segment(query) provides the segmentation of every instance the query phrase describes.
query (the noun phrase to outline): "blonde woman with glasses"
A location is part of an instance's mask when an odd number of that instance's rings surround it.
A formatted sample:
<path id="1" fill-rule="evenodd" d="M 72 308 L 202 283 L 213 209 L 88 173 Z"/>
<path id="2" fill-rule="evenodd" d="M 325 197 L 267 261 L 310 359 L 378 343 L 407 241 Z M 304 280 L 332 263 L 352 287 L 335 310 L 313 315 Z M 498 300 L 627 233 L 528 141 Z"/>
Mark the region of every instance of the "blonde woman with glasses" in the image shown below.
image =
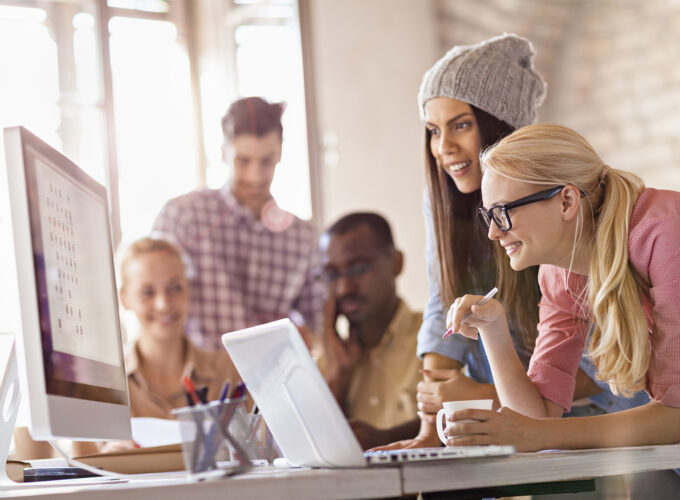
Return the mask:
<path id="1" fill-rule="evenodd" d="M 448 326 L 467 337 L 483 340 L 503 409 L 498 412 L 475 410 L 457 411 L 452 420 L 474 419 L 478 422 L 460 422 L 448 431 L 450 445 L 512 444 L 520 451 L 613 447 L 675 443 L 680 441 L 680 249 L 680 196 L 678 192 L 646 188 L 638 176 L 606 166 L 583 136 L 558 125 L 530 125 L 514 132 L 482 155 L 482 207 L 479 212 L 488 229 L 488 236 L 505 250 L 515 271 L 540 264 L 539 281 L 542 294 L 537 340 L 527 374 L 513 347 L 503 306 L 496 299 L 477 307 L 480 296 L 468 295 L 457 298 L 450 308 Z M 611 414 L 574 418 L 558 418 L 571 407 L 575 377 L 584 348 L 597 368 L 597 378 L 606 381 L 614 392 L 626 395 L 644 388 L 652 400 L 645 405 Z"/>

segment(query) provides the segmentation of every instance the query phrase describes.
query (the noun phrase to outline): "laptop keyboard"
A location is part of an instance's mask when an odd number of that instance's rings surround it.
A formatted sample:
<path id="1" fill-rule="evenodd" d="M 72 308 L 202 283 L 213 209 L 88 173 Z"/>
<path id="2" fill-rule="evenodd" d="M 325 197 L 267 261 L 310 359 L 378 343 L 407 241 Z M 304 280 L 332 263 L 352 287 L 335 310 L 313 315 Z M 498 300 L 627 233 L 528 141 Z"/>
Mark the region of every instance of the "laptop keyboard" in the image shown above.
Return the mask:
<path id="1" fill-rule="evenodd" d="M 394 450 L 366 451 L 364 454 L 369 464 L 381 464 L 420 461 L 451 459 L 470 458 L 494 456 L 507 456 L 515 453 L 514 447 L 510 446 L 501 446 L 492 445 L 488 446 L 443 447 L 429 448 L 421 448 Z"/>

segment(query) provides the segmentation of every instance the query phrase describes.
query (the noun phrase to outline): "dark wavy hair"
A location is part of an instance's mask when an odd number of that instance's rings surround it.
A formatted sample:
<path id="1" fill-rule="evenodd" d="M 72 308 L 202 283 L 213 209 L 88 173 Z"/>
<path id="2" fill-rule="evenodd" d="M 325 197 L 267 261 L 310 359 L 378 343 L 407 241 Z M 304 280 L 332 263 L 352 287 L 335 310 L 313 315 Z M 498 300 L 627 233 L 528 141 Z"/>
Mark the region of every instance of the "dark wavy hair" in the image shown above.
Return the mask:
<path id="1" fill-rule="evenodd" d="M 443 304 L 451 304 L 455 298 L 468 292 L 472 270 L 487 268 L 490 264 L 496 266 L 499 292 L 499 300 L 503 303 L 511 322 L 519 332 L 519 340 L 526 349 L 532 349 L 535 343 L 539 295 L 536 267 L 517 272 L 511 270 L 508 256 L 498 244 L 489 240 L 477 214 L 477 209 L 481 204 L 481 190 L 470 193 L 461 193 L 451 178 L 437 163 L 430 149 L 431 132 L 425 128 L 425 161 L 427 184 L 431 202 L 439 264 L 441 297 Z M 480 132 L 481 152 L 514 131 L 512 126 L 488 113 L 471 105 Z M 507 269 L 511 271 L 499 273 L 499 269 Z"/>

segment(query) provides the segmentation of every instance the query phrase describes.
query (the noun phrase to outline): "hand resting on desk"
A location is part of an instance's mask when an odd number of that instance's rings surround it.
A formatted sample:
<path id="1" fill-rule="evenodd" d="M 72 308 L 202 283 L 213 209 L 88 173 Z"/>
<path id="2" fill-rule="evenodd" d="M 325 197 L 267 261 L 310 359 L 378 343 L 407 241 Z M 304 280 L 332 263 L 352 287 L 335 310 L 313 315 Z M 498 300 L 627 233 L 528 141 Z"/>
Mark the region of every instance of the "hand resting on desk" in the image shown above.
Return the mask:
<path id="1" fill-rule="evenodd" d="M 394 450 L 401 449 L 428 448 L 435 447 L 440 447 L 443 445 L 435 433 L 434 435 L 425 434 L 423 436 L 419 435 L 414 438 L 399 441 L 388 444 L 389 445 L 374 447 L 368 451 Z"/>
<path id="2" fill-rule="evenodd" d="M 396 425 L 388 428 L 379 429 L 363 421 L 354 419 L 349 420 L 350 425 L 361 446 L 365 450 L 401 440 L 416 433 L 420 425 L 420 421 L 416 418 Z"/>
<path id="3" fill-rule="evenodd" d="M 455 412 L 452 417 L 453 422 L 469 419 L 478 420 L 475 422 L 459 422 L 447 430 L 448 445 L 464 446 L 469 445 L 513 445 L 518 452 L 528 452 L 549 449 L 578 449 L 641 446 L 677 443 L 680 418 L 680 409 L 666 406 L 653 401 L 645 405 L 631 409 L 609 414 L 584 417 L 552 418 L 531 418 L 504 407 L 497 412 L 486 410 L 468 409 Z"/>
<path id="4" fill-rule="evenodd" d="M 494 399 L 494 408 L 499 408 L 496 392 L 493 384 L 479 383 L 463 374 L 459 369 L 422 369 L 426 379 L 418 383 L 417 401 L 419 410 L 422 414 L 421 419 L 431 424 L 435 424 L 437 411 L 442 408 L 443 402 L 448 401 L 482 399 Z"/>
<path id="5" fill-rule="evenodd" d="M 350 418 L 349 423 L 352 430 L 360 444 L 361 448 L 364 450 L 371 448 L 390 441 L 387 430 L 377 428 L 364 421 Z"/>
<path id="6" fill-rule="evenodd" d="M 444 401 L 478 399 L 494 399 L 494 407 L 498 406 L 496 393 L 493 385 L 476 382 L 462 373 L 460 365 L 453 368 L 434 368 L 421 370 L 424 376 L 424 380 L 420 382 L 417 387 L 418 414 L 422 423 L 420 430 L 416 437 L 411 439 L 399 440 L 385 446 L 376 447 L 375 450 L 407 449 L 429 447 L 439 447 L 441 443 L 437 435 L 435 424 L 436 414 Z"/>

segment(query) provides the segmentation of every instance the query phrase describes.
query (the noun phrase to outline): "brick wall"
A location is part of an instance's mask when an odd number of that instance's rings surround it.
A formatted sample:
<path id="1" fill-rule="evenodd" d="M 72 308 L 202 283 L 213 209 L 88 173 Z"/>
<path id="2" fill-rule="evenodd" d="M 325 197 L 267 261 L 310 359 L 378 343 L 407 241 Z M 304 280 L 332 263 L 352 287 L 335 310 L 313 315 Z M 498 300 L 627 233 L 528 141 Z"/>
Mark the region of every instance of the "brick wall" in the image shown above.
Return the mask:
<path id="1" fill-rule="evenodd" d="M 537 52 L 536 67 L 548 82 L 548 95 L 538 119 L 570 126 L 588 138 L 603 159 L 614 167 L 636 172 L 650 186 L 680 190 L 680 3 L 676 0 L 513 0 L 438 0 L 435 11 L 442 53 L 453 45 L 475 43 L 505 31 L 516 33 L 531 40 Z"/>

